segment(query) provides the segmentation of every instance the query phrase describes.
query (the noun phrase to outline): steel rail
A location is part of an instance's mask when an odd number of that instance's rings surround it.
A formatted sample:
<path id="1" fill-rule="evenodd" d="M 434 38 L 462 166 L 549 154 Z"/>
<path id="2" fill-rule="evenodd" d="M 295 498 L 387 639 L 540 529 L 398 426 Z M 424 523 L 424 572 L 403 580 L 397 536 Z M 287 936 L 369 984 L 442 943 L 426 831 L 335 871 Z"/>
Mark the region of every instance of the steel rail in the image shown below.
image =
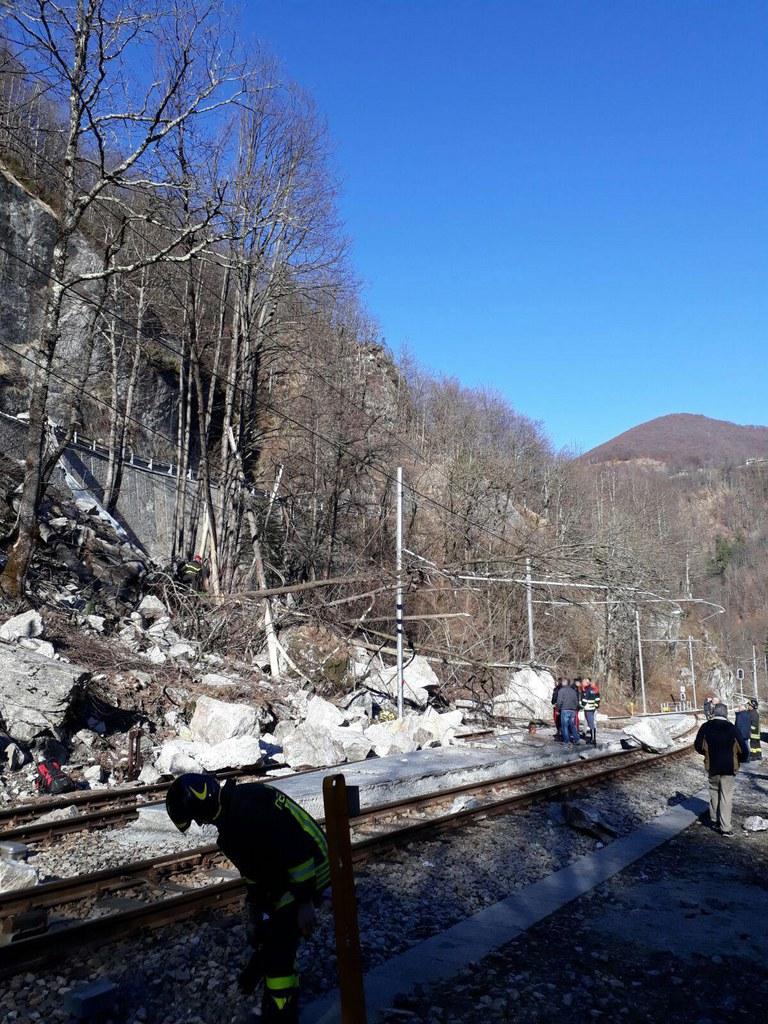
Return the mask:
<path id="1" fill-rule="evenodd" d="M 658 754 L 645 755 L 640 751 L 624 751 L 507 776 L 368 808 L 352 819 L 353 828 L 408 808 L 424 806 L 476 790 L 491 790 L 501 784 L 512 783 L 555 771 L 567 776 L 535 788 L 513 793 L 445 815 L 411 823 L 384 833 L 357 839 L 353 844 L 353 859 L 358 863 L 368 859 L 375 853 L 432 834 L 456 828 L 474 819 L 503 813 L 516 806 L 524 806 L 591 783 L 597 782 L 689 752 L 692 746 L 688 743 Z M 146 928 L 157 928 L 192 916 L 213 906 L 228 904 L 238 899 L 245 887 L 243 879 L 232 879 L 101 917 L 54 928 L 44 934 L 18 939 L 0 948 L 0 977 L 42 965 L 60 956 L 62 942 L 79 946 L 119 939 Z M 139 884 L 158 872 L 174 873 L 192 869 L 206 857 L 215 858 L 218 848 L 211 845 L 98 872 L 78 879 L 64 879 L 34 887 L 27 895 L 17 892 L 0 895 L 0 920 L 22 911 L 59 905 L 113 888 L 123 888 Z M 620 762 L 607 766 L 598 764 L 605 758 Z M 598 766 L 594 771 L 583 770 L 597 762 Z"/>
<path id="2" fill-rule="evenodd" d="M 0 824 L 6 823 L 15 828 L 27 821 L 34 822 L 36 818 L 53 810 L 65 809 L 71 806 L 93 805 L 97 807 L 118 802 L 138 802 L 138 798 L 163 794 L 168 788 L 172 780 L 165 782 L 124 786 L 94 791 L 90 790 L 78 791 L 57 797 L 41 796 L 38 800 L 18 805 L 14 807 L 0 809 Z M 238 769 L 229 769 L 216 773 L 219 778 L 239 777 L 244 774 L 258 774 L 259 768 L 255 766 Z M 6 838 L 7 832 L 0 832 L 0 842 Z"/>

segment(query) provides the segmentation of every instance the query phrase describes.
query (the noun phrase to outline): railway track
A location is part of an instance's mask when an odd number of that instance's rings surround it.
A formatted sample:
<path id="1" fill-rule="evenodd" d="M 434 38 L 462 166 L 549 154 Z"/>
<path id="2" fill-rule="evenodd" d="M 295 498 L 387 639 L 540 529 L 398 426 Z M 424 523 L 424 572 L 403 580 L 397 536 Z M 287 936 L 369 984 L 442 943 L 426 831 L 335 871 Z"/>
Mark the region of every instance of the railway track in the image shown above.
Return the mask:
<path id="1" fill-rule="evenodd" d="M 24 890 L 0 893 L 0 944 L 0 977 L 37 968 L 59 957 L 63 941 L 74 947 L 117 941 L 145 928 L 156 928 L 241 901 L 244 885 L 213 844 L 191 850 L 122 865 L 118 868 L 46 883 Z M 638 750 L 622 751 L 511 775 L 367 808 L 351 820 L 353 858 L 357 864 L 394 847 L 466 825 L 475 820 L 563 795 L 582 786 L 602 782 L 673 757 L 685 756 L 690 750 L 690 738 L 672 750 L 654 756 Z"/>
<path id="2" fill-rule="evenodd" d="M 167 781 L 157 783 L 90 791 L 79 791 L 59 797 L 43 797 L 35 801 L 0 810 L 0 842 L 43 843 L 73 832 L 115 827 L 136 819 L 140 807 L 163 797 L 171 782 Z M 269 781 L 262 770 L 253 766 L 240 769 L 230 769 L 216 773 L 221 779 L 247 777 L 252 781 Z M 48 821 L 39 820 L 54 811 L 75 809 L 77 814 Z"/>

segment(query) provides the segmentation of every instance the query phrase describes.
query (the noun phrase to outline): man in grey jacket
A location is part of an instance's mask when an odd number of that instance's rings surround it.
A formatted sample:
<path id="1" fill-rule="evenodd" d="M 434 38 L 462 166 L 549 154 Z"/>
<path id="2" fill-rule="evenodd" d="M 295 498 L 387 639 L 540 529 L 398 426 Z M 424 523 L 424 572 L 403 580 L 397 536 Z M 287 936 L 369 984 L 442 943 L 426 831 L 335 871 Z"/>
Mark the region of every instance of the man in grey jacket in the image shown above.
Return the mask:
<path id="1" fill-rule="evenodd" d="M 580 704 L 580 697 L 575 685 L 568 680 L 560 689 L 557 696 L 556 706 L 560 713 L 560 721 L 564 745 L 573 742 L 574 746 L 578 746 L 580 739 L 576 726 L 576 717 Z"/>

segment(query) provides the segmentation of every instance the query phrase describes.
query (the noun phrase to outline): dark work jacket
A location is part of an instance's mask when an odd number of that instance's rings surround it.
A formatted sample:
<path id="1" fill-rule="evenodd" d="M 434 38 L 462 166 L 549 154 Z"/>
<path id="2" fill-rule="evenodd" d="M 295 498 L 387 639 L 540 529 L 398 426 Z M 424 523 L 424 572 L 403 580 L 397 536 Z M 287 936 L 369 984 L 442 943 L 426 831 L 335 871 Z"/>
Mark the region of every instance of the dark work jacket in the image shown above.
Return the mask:
<path id="1" fill-rule="evenodd" d="M 695 751 L 705 756 L 705 765 L 710 776 L 733 775 L 738 771 L 739 763 L 747 760 L 749 756 L 748 748 L 745 740 L 738 731 L 733 723 L 724 718 L 714 717 L 700 727 L 694 743 Z"/>
<path id="2" fill-rule="evenodd" d="M 741 711 L 737 711 L 735 717 L 735 725 L 738 732 L 746 739 L 750 736 L 750 713 L 747 709 Z"/>
<path id="3" fill-rule="evenodd" d="M 260 783 L 235 784 L 234 780 L 229 780 L 222 791 L 220 812 L 214 823 L 219 831 L 218 846 L 240 872 L 248 884 L 248 900 L 263 910 L 270 910 L 294 900 L 299 903 L 310 901 L 329 885 L 327 844 L 322 830 L 307 812 L 279 790 Z"/>
<path id="4" fill-rule="evenodd" d="M 580 694 L 574 686 L 564 685 L 560 690 L 558 694 L 556 703 L 557 707 L 560 711 L 569 710 L 578 711 L 580 706 Z"/>

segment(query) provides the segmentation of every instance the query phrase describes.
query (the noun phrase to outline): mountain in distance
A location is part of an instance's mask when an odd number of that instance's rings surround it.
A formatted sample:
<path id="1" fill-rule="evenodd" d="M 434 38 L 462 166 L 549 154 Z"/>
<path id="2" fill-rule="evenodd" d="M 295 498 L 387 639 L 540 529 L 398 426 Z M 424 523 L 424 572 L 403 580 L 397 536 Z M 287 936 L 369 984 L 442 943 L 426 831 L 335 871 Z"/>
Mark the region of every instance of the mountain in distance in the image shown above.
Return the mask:
<path id="1" fill-rule="evenodd" d="M 577 461 L 593 464 L 623 462 L 656 463 L 670 468 L 685 469 L 739 465 L 753 459 L 768 459 L 768 426 L 746 426 L 689 413 L 677 413 L 658 417 L 634 427 L 581 455 Z"/>

